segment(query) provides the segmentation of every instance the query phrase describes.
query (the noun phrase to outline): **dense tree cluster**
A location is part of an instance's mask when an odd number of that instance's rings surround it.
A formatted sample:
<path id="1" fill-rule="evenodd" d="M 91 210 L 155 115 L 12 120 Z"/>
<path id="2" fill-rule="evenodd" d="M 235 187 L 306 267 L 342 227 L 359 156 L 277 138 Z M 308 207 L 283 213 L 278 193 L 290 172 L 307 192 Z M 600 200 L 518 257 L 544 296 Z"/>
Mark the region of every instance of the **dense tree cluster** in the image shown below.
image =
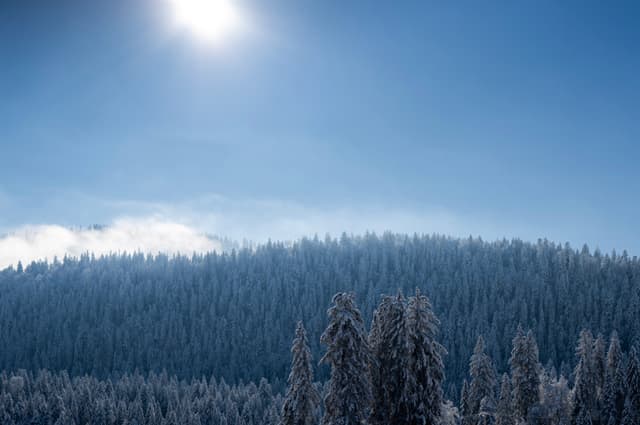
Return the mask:
<path id="1" fill-rule="evenodd" d="M 594 338 L 589 330 L 583 330 L 580 334 L 576 350 L 578 361 L 573 375 L 575 383 L 571 389 L 565 376 L 559 375 L 553 365 L 542 367 L 539 361 L 537 344 L 532 332 L 524 333 L 522 328 L 518 328 L 513 344 L 509 373 L 503 373 L 497 405 L 493 403 L 494 368 L 492 360 L 484 353 L 483 340 L 480 336 L 470 363 L 471 386 L 464 381 L 460 407 L 463 425 L 484 425 L 488 424 L 505 425 L 623 425 L 640 423 L 639 408 L 640 381 L 638 356 L 634 346 L 626 356 L 621 350 L 617 333 L 613 331 L 607 349 L 603 336 Z M 483 400 L 478 404 L 480 396 Z"/>
<path id="2" fill-rule="evenodd" d="M 380 332 L 374 326 L 370 335 L 366 333 L 363 319 L 351 293 L 338 293 L 333 298 L 334 305 L 328 310 L 329 323 L 320 340 L 328 347 L 322 360 L 331 366 L 330 379 L 324 387 L 313 382 L 311 354 L 303 323 L 298 323 L 291 350 L 292 358 L 287 392 L 283 401 L 263 378 L 258 387 L 254 383 L 231 387 L 224 382 L 201 379 L 187 382 L 152 373 L 147 379 L 138 374 L 114 380 L 100 381 L 93 377 L 70 378 L 66 372 L 55 375 L 42 370 L 35 376 L 23 370 L 16 374 L 0 374 L 0 420 L 2 424 L 13 425 L 31 424 L 54 425 L 94 424 L 99 425 L 315 425 L 320 421 L 325 425 L 353 425 L 369 423 L 392 425 L 454 425 L 457 417 L 455 408 L 442 399 L 443 364 L 441 356 L 445 351 L 434 339 L 439 324 L 427 298 L 418 292 L 407 301 L 402 297 L 384 297 L 375 316 Z M 383 371 L 375 384 L 371 379 L 371 374 L 377 368 Z M 368 339 L 374 340 L 378 347 L 373 355 Z M 319 409 L 321 389 L 324 394 L 323 412 Z M 373 392 L 387 396 L 373 399 Z M 392 391 L 385 393 L 388 383 L 392 383 Z"/>
<path id="3" fill-rule="evenodd" d="M 67 370 L 71 376 L 87 374 L 104 379 L 135 371 L 166 371 L 182 380 L 213 375 L 230 383 L 247 382 L 267 378 L 278 391 L 283 391 L 289 365 L 290 333 L 299 319 L 305 321 L 311 354 L 319 359 L 324 351 L 319 338 L 326 325 L 324 310 L 337 291 L 353 291 L 358 298 L 364 323 L 370 323 L 381 293 L 412 293 L 416 287 L 428 294 L 442 323 L 439 340 L 447 350 L 445 395 L 457 401 L 478 334 L 484 336 L 485 351 L 498 371 L 507 371 L 512 339 L 519 323 L 533 331 L 542 364 L 551 364 L 573 384 L 573 370 L 578 363 L 573 347 L 583 326 L 607 336 L 616 328 L 622 350 L 628 351 L 635 340 L 640 340 L 640 260 L 625 253 L 605 255 L 542 241 L 532 244 L 517 240 L 488 243 L 478 239 L 454 239 L 437 236 L 369 235 L 320 240 L 307 239 L 291 244 L 271 243 L 252 249 L 185 257 L 118 255 L 94 258 L 90 255 L 48 263 L 40 262 L 0 271 L 0 370 Z M 325 365 L 316 371 L 317 380 L 327 381 L 330 371 Z M 607 382 L 615 388 L 619 379 L 613 376 Z M 620 404 L 619 397 L 609 403 Z"/>
<path id="4" fill-rule="evenodd" d="M 275 393 L 267 381 L 229 386 L 224 380 L 206 379 L 179 380 L 164 373 L 145 376 L 136 373 L 105 380 L 87 376 L 70 378 L 66 371 L 54 374 L 43 369 L 36 374 L 24 370 L 0 373 L 0 423 L 10 425 L 34 424 L 159 425 L 317 425 L 383 424 L 388 425 L 629 425 L 640 423 L 640 362 L 635 346 L 626 353 L 622 350 L 617 332 L 613 332 L 607 344 L 601 335 L 595 338 L 589 330 L 581 330 L 575 352 L 577 359 L 571 388 L 566 378 L 551 364 L 541 367 L 537 342 L 532 331 L 526 332 L 519 326 L 513 339 L 508 372 L 502 375 L 499 392 L 496 396 L 496 369 L 482 336 L 478 337 L 469 364 L 470 385 L 464 380 L 459 410 L 443 397 L 444 366 L 443 357 L 447 352 L 435 339 L 440 324 L 426 296 L 417 291 L 414 297 L 384 296 L 374 314 L 368 335 L 361 312 L 356 306 L 353 293 L 338 293 L 333 298 L 333 306 L 328 310 L 329 322 L 320 339 L 327 351 L 321 361 L 331 365 L 330 378 L 325 385 L 314 383 L 312 355 L 304 326 L 298 322 L 291 350 L 292 360 L 285 399 Z"/>
<path id="5" fill-rule="evenodd" d="M 457 409 L 443 401 L 442 392 L 444 369 L 442 358 L 446 351 L 435 339 L 439 323 L 432 311 L 429 299 L 418 291 L 408 301 L 400 294 L 396 297 L 384 296 L 377 310 L 368 336 L 359 310 L 356 306 L 353 293 L 338 293 L 333 298 L 334 305 L 328 310 L 329 323 L 320 341 L 328 347 L 322 360 L 331 366 L 330 378 L 325 388 L 323 425 L 369 424 L 374 425 L 441 425 L 455 421 Z M 282 412 L 282 425 L 310 425 L 314 423 L 317 397 L 310 384 L 309 355 L 300 323 L 292 349 L 293 359 L 287 395 Z"/>
<path id="6" fill-rule="evenodd" d="M 126 375 L 118 379 L 103 381 L 88 376 L 72 378 L 65 372 L 54 374 L 43 370 L 35 374 L 25 371 L 10 374 L 0 373 L 0 424 L 5 425 L 160 425 L 278 425 L 281 396 L 273 394 L 270 385 L 263 379 L 260 384 L 236 385 L 231 386 L 222 381 L 200 379 L 187 382 L 171 378 L 164 374 L 143 376 L 138 374 Z"/>

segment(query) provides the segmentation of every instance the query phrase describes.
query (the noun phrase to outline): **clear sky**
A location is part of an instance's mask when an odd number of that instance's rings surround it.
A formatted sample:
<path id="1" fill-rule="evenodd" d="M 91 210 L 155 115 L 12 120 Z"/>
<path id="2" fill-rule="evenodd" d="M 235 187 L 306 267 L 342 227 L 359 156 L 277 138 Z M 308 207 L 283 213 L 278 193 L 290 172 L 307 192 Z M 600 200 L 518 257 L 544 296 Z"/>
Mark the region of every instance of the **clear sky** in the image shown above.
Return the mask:
<path id="1" fill-rule="evenodd" d="M 640 3 L 636 1 L 347 1 L 267 0 L 234 2 L 246 25 L 215 45 L 176 25 L 169 0 L 96 0 L 92 1 L 0 0 L 0 233 L 28 225 L 57 224 L 65 226 L 108 224 L 120 218 L 154 216 L 237 238 L 294 237 L 301 233 L 376 230 L 442 232 L 460 236 L 545 238 L 640 254 Z"/>

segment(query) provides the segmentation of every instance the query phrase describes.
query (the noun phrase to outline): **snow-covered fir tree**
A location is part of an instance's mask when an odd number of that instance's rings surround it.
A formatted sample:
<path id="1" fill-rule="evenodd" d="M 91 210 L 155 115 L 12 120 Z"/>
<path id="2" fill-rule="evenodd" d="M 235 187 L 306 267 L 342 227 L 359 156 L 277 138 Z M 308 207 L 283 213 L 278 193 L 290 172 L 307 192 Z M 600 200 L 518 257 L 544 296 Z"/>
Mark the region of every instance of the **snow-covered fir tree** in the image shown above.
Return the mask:
<path id="1" fill-rule="evenodd" d="M 515 425 L 515 419 L 513 414 L 512 397 L 511 381 L 508 375 L 505 372 L 502 376 L 499 399 L 497 405 L 495 417 L 496 419 L 496 425 Z"/>
<path id="2" fill-rule="evenodd" d="M 540 369 L 538 349 L 537 344 L 531 330 L 525 335 L 521 327 L 519 325 L 513 341 L 513 347 L 509 361 L 510 365 L 512 381 L 513 401 L 514 413 L 518 419 L 526 419 L 530 408 L 540 401 Z"/>
<path id="3" fill-rule="evenodd" d="M 436 337 L 439 327 L 439 321 L 433 311 L 428 297 L 416 290 L 415 296 L 409 298 L 407 314 L 408 365 L 406 396 L 407 421 L 407 425 L 435 425 L 439 423 L 442 416 L 442 407 L 444 403 L 442 384 L 445 378 L 444 371 L 443 356 L 447 354 L 445 348 L 437 342 Z"/>
<path id="4" fill-rule="evenodd" d="M 354 425 L 364 423 L 369 415 L 370 406 L 372 398 L 369 365 L 372 360 L 370 349 L 361 314 L 355 305 L 353 293 L 338 293 L 333 298 L 334 305 L 328 310 L 329 324 L 321 337 L 321 342 L 327 346 L 327 351 L 321 361 L 331 367 L 330 379 L 328 385 L 327 393 L 324 400 L 324 415 L 322 421 L 322 425 Z"/>
<path id="5" fill-rule="evenodd" d="M 558 378 L 555 370 L 552 366 L 544 369 L 541 374 L 541 400 L 539 404 L 533 406 L 530 410 L 528 417 L 528 424 L 533 425 L 544 425 L 548 424 L 561 425 L 569 425 L 571 422 L 571 408 L 570 404 L 571 394 L 567 381 L 562 374 Z"/>
<path id="6" fill-rule="evenodd" d="M 632 347 L 628 356 L 626 376 L 627 396 L 630 406 L 630 416 L 640 424 L 640 361 L 635 347 Z"/>
<path id="7" fill-rule="evenodd" d="M 600 333 L 594 342 L 593 355 L 593 368 L 595 377 L 597 396 L 598 400 L 602 401 L 602 391 L 604 387 L 606 372 L 606 349 L 604 337 Z"/>
<path id="8" fill-rule="evenodd" d="M 468 381 L 465 379 L 462 386 L 460 400 L 460 412 L 462 420 L 462 425 L 469 425 L 473 424 L 473 419 L 469 395 L 469 390 Z"/>
<path id="9" fill-rule="evenodd" d="M 607 355 L 605 375 L 605 380 L 602 397 L 602 415 L 603 423 L 615 425 L 620 422 L 624 408 L 625 392 L 625 376 L 623 356 L 617 332 L 614 331 L 611 336 Z"/>
<path id="10" fill-rule="evenodd" d="M 473 354 L 470 360 L 469 371 L 471 378 L 469 390 L 469 401 L 472 415 L 478 415 L 481 411 L 480 407 L 481 401 L 486 397 L 488 402 L 495 402 L 495 393 L 496 379 L 494 367 L 490 358 L 485 352 L 485 343 L 483 337 L 479 336 L 476 343 Z"/>
<path id="11" fill-rule="evenodd" d="M 408 420 L 405 406 L 407 405 L 406 394 L 407 357 L 406 307 L 404 297 L 399 293 L 396 297 L 384 296 L 376 312 L 369 339 L 374 360 L 372 364 L 372 384 L 373 402 L 370 423 L 382 425 L 406 425 Z"/>
<path id="12" fill-rule="evenodd" d="M 315 414 L 320 402 L 320 396 L 313 382 L 313 374 L 311 362 L 312 358 L 305 329 L 301 320 L 297 325 L 294 339 L 291 350 L 292 354 L 291 370 L 288 379 L 288 387 L 282 410 L 279 425 L 311 425 L 315 423 Z"/>
<path id="13" fill-rule="evenodd" d="M 574 408 L 574 417 L 583 421 L 592 419 L 595 415 L 596 411 L 597 393 L 597 379 L 594 364 L 594 340 L 590 331 L 582 329 L 576 350 L 578 361 L 575 371 L 575 380 L 573 396 Z"/>

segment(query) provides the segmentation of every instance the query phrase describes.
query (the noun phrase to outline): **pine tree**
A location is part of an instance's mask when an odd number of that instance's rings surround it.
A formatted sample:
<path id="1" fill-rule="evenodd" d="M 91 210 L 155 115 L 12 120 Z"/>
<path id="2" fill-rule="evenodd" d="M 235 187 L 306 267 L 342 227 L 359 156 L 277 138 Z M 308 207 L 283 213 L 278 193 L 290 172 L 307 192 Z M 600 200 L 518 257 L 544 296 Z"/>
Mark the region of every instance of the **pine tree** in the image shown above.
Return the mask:
<path id="1" fill-rule="evenodd" d="M 480 404 L 483 398 L 487 398 L 495 402 L 495 388 L 496 382 L 495 371 L 491 360 L 485 352 L 485 344 L 482 336 L 478 336 L 473 355 L 471 356 L 469 369 L 470 371 L 471 381 L 469 391 L 469 400 L 472 414 L 480 414 Z"/>
<path id="2" fill-rule="evenodd" d="M 511 382 L 509 376 L 505 373 L 502 378 L 499 401 L 498 402 L 496 412 L 496 425 L 515 425 L 515 420 L 513 415 Z"/>
<path id="3" fill-rule="evenodd" d="M 288 388 L 282 409 L 280 425 L 311 425 L 315 423 L 315 414 L 320 402 L 320 396 L 313 383 L 313 375 L 311 363 L 311 354 L 307 339 L 306 332 L 302 322 L 298 322 L 294 341 L 291 348 L 292 356 L 291 371 L 288 380 Z"/>
<path id="4" fill-rule="evenodd" d="M 537 410 L 538 415 L 538 419 L 542 419 L 540 423 L 548 423 L 562 425 L 568 425 L 571 421 L 571 411 L 570 404 L 571 393 L 566 380 L 562 374 L 559 378 L 554 378 L 554 374 L 543 373 L 542 378 L 542 399 L 540 405 L 532 410 Z M 530 419 L 533 419 L 532 415 L 530 413 Z"/>
<path id="5" fill-rule="evenodd" d="M 368 343 L 360 311 L 355 306 L 353 293 L 338 293 L 333 298 L 334 306 L 328 310 L 330 323 L 321 337 L 321 342 L 327 346 L 327 351 L 320 362 L 331 365 L 331 372 L 327 394 L 324 399 L 325 411 L 322 421 L 323 425 L 352 425 L 364 423 L 368 416 L 368 411 L 372 398 L 369 371 L 369 364 L 373 360 Z"/>
<path id="6" fill-rule="evenodd" d="M 408 420 L 405 405 L 407 366 L 407 338 L 405 314 L 406 307 L 404 298 L 400 294 L 396 297 L 384 296 L 376 312 L 369 339 L 375 361 L 372 368 L 372 390 L 373 396 L 372 413 L 370 419 L 371 424 L 390 425 L 405 425 Z"/>
<path id="7" fill-rule="evenodd" d="M 636 348 L 632 347 L 629 353 L 628 357 L 626 378 L 627 392 L 627 397 L 629 400 L 631 410 L 635 416 L 635 419 L 638 419 L 638 423 L 640 423 L 640 362 L 637 353 Z"/>
<path id="8" fill-rule="evenodd" d="M 415 296 L 409 298 L 407 314 L 408 349 L 408 372 L 406 393 L 408 425 L 437 425 L 442 417 L 442 407 L 444 400 L 442 385 L 445 377 L 444 372 L 443 356 L 446 355 L 446 350 L 436 340 L 439 325 L 439 321 L 433 311 L 429 299 L 417 290 Z"/>
<path id="9" fill-rule="evenodd" d="M 606 377 L 606 351 L 604 339 L 601 333 L 599 334 L 594 343 L 593 354 L 593 367 L 596 385 L 595 390 L 596 401 L 591 416 L 593 421 L 600 423 L 609 419 L 604 414 L 603 410 L 605 394 L 604 393 L 604 388 Z"/>
<path id="10" fill-rule="evenodd" d="M 611 335 L 609 348 L 607 354 L 605 377 L 602 399 L 602 419 L 610 422 L 614 425 L 620 421 L 624 407 L 625 395 L 625 373 L 623 368 L 622 353 L 618 336 L 615 330 Z"/>
<path id="11" fill-rule="evenodd" d="M 518 418 L 523 419 L 527 418 L 529 409 L 540 401 L 540 366 L 538 358 L 538 348 L 531 330 L 525 335 L 521 327 L 519 325 L 517 332 L 513 340 L 513 347 L 509 361 L 511 370 L 514 414 Z"/>
<path id="12" fill-rule="evenodd" d="M 596 385 L 596 389 L 600 398 L 601 398 L 601 391 L 603 390 L 606 374 L 606 352 L 605 344 L 603 336 L 599 334 L 594 343 L 593 356 L 593 366 L 595 377 Z"/>
<path id="13" fill-rule="evenodd" d="M 597 379 L 594 364 L 594 342 L 592 334 L 587 330 L 582 330 L 580 336 L 576 352 L 578 359 L 578 363 L 575 370 L 574 399 L 574 416 L 577 418 L 587 418 L 591 419 L 594 415 L 596 403 Z"/>
<path id="14" fill-rule="evenodd" d="M 466 378 L 463 382 L 460 399 L 460 413 L 462 417 L 462 425 L 468 425 L 473 423 L 473 419 L 471 407 L 470 402 L 469 391 L 469 387 Z"/>

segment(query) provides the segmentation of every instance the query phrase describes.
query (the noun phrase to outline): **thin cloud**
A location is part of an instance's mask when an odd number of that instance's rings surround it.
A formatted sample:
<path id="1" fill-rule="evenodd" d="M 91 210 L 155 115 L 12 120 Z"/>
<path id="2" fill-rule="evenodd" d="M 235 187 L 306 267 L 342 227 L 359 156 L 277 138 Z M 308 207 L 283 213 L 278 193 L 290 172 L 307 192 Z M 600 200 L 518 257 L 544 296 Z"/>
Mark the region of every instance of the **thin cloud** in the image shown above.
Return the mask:
<path id="1" fill-rule="evenodd" d="M 190 226 L 158 217 L 153 216 L 143 218 L 123 218 L 114 221 L 111 225 L 99 228 L 79 229 L 71 229 L 57 225 L 46 225 L 24 226 L 13 231 L 0 239 L 0 269 L 16 264 L 20 261 L 27 263 L 35 260 L 61 258 L 67 255 L 76 257 L 88 251 L 97 255 L 126 252 L 163 253 L 171 254 L 178 253 L 188 254 L 221 249 L 219 244 Z"/>

